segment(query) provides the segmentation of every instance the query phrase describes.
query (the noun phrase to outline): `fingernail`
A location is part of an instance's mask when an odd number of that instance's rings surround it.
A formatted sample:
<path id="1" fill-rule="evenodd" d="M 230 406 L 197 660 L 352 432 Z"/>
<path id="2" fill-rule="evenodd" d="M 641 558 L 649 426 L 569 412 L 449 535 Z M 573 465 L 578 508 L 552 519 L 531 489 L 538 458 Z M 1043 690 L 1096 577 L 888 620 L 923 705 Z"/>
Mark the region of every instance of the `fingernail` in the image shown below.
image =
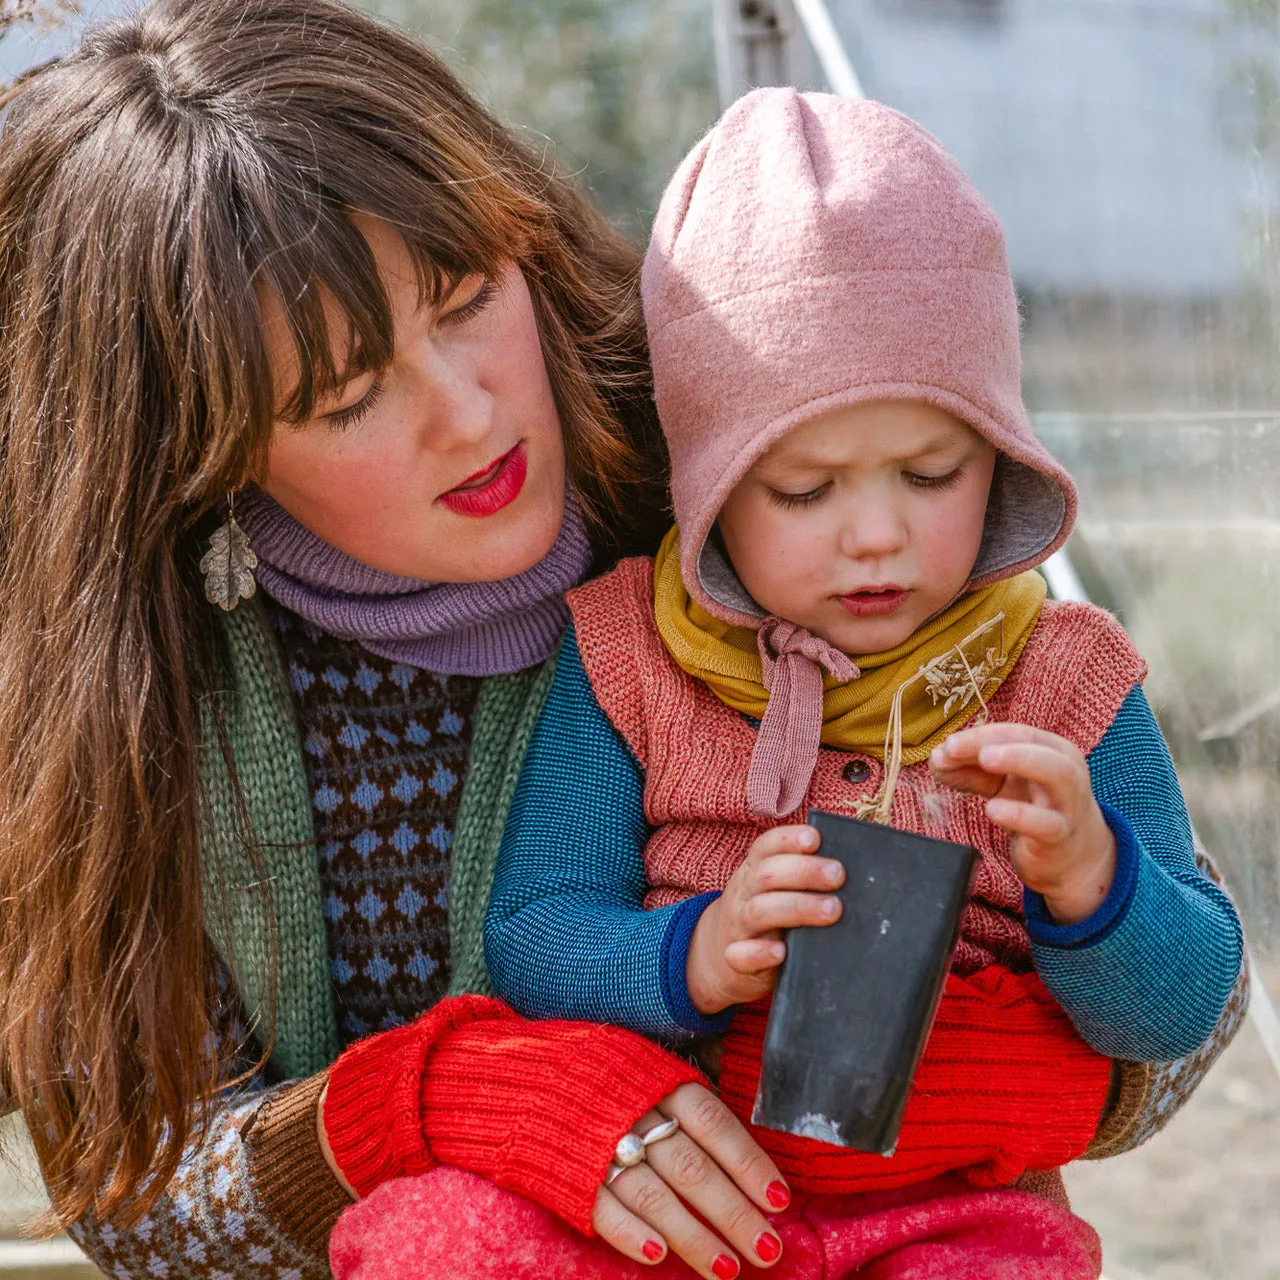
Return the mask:
<path id="1" fill-rule="evenodd" d="M 816 847 L 818 840 L 818 833 L 811 828 L 800 831 L 799 838 L 799 842 L 802 848 L 808 849 Z"/>
<path id="2" fill-rule="evenodd" d="M 652 1240 L 647 1240 L 642 1247 L 642 1251 L 648 1260 L 655 1261 L 661 1259 L 664 1253 L 664 1248 L 659 1242 Z"/>
<path id="3" fill-rule="evenodd" d="M 778 1237 L 770 1233 L 762 1233 L 758 1238 L 755 1246 L 757 1254 L 761 1260 L 767 1263 L 774 1262 L 782 1253 L 782 1244 Z"/>
<path id="4" fill-rule="evenodd" d="M 791 1198 L 789 1190 L 781 1180 L 775 1180 L 766 1188 L 766 1198 L 775 1209 L 784 1209 L 790 1204 Z"/>
<path id="5" fill-rule="evenodd" d="M 833 884 L 838 883 L 842 876 L 843 872 L 843 867 L 838 863 L 831 862 L 825 865 L 822 872 L 823 879 L 828 883 Z"/>
<path id="6" fill-rule="evenodd" d="M 722 1280 L 735 1280 L 739 1273 L 740 1268 L 738 1263 L 731 1256 L 720 1254 L 712 1264 L 713 1273 Z"/>
<path id="7" fill-rule="evenodd" d="M 820 905 L 820 910 L 821 914 L 827 917 L 835 917 L 839 910 L 840 906 L 839 900 L 835 898 L 824 898 Z"/>

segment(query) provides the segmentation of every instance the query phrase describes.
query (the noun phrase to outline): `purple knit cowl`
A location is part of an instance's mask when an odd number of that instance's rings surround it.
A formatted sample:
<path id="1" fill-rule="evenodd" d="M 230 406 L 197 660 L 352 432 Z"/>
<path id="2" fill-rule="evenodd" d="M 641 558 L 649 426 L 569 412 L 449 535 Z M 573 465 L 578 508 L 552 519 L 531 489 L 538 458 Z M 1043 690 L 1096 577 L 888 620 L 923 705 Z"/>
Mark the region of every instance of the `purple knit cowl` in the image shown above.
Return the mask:
<path id="1" fill-rule="evenodd" d="M 555 544 L 543 559 L 519 575 L 494 582 L 438 583 L 403 577 L 371 568 L 329 544 L 302 525 L 273 499 L 252 485 L 236 497 L 235 514 L 259 559 L 255 579 L 274 600 L 330 635 L 359 643 L 375 655 L 440 674 L 484 676 L 518 671 L 538 664 L 551 654 L 570 620 L 563 594 L 583 579 L 592 556 L 581 510 L 567 489 L 563 524 Z"/>

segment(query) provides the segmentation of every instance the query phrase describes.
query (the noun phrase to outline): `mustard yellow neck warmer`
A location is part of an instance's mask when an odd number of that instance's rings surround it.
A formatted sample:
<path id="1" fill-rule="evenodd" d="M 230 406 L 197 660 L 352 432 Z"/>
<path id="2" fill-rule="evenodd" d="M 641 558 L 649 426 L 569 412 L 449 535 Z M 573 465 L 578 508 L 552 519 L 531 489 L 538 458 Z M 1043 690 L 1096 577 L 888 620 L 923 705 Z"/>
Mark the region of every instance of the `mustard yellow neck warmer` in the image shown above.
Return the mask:
<path id="1" fill-rule="evenodd" d="M 655 618 L 661 637 L 676 663 L 733 709 L 762 721 L 751 765 L 751 804 L 757 812 L 781 818 L 801 804 L 816 766 L 819 743 L 883 758 L 893 771 L 926 758 L 935 745 L 971 719 L 979 701 L 985 702 L 1014 667 L 1037 620 L 1046 593 L 1043 579 L 1033 570 L 968 593 L 891 650 L 870 655 L 845 655 L 803 629 L 778 619 L 765 619 L 758 631 L 717 620 L 690 597 L 681 576 L 678 526 L 666 536 L 655 561 Z"/>

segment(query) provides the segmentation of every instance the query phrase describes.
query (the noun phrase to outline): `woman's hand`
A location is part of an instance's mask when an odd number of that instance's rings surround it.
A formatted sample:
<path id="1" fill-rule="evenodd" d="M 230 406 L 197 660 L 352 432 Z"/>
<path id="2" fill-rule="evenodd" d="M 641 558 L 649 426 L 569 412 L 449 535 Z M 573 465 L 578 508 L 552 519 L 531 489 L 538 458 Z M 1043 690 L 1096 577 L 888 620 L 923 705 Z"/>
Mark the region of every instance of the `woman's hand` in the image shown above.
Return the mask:
<path id="1" fill-rule="evenodd" d="M 819 832 L 808 824 L 774 828 L 759 836 L 717 900 L 703 912 L 690 943 L 687 971 L 688 990 L 694 1007 L 706 1017 L 733 1005 L 757 999 L 771 991 L 786 951 L 780 932 L 791 927 L 829 925 L 839 918 L 842 903 L 830 892 L 844 883 L 844 869 L 837 860 L 812 857 L 820 842 Z"/>
<path id="2" fill-rule="evenodd" d="M 1061 924 L 1079 923 L 1099 907 L 1111 889 L 1116 865 L 1116 841 L 1093 795 L 1086 758 L 1074 744 L 1052 733 L 1021 724 L 994 723 L 952 734 L 930 754 L 930 766 L 937 780 L 955 789 L 988 797 L 985 811 L 993 823 L 1012 833 L 1011 860 L 1015 872 L 1029 889 L 1042 895 L 1049 913 Z"/>
<path id="3" fill-rule="evenodd" d="M 779 1258 L 783 1246 L 763 1215 L 785 1209 L 791 1197 L 774 1164 L 722 1102 L 701 1085 L 686 1084 L 675 1090 L 635 1124 L 633 1131 L 641 1136 L 671 1117 L 680 1121 L 676 1135 L 655 1142 L 646 1149 L 647 1160 L 622 1171 L 609 1186 L 599 1189 L 592 1222 L 599 1236 L 627 1256 L 641 1262 L 658 1263 L 670 1249 L 700 1275 L 712 1280 L 731 1280 L 739 1274 L 743 1254 L 756 1266 L 769 1266 Z"/>

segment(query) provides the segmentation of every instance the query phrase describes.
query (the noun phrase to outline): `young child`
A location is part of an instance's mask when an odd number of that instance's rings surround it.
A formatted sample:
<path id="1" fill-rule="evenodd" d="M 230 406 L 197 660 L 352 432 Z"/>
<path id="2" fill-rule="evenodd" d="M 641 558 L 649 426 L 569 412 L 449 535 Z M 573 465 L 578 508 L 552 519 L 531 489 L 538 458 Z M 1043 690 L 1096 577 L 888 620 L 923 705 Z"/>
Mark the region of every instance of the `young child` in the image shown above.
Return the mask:
<path id="1" fill-rule="evenodd" d="M 998 221 L 956 164 L 926 131 L 884 106 L 769 88 L 738 101 L 678 169 L 659 212 L 642 279 L 658 406 L 669 445 L 676 524 L 654 561 L 635 559 L 570 595 L 573 620 L 511 810 L 485 936 L 497 992 L 525 1014 L 605 1020 L 668 1038 L 723 1033 L 721 1095 L 745 1122 L 754 1101 L 768 996 L 786 950 L 779 931 L 836 919 L 841 868 L 818 853 L 809 807 L 885 821 L 976 846 L 982 861 L 955 961 L 892 1158 L 752 1128 L 798 1194 L 750 1259 L 796 1276 L 1097 1277 L 1097 1236 L 1067 1209 L 1057 1168 L 1087 1149 L 1107 1099 L 1111 1059 L 1168 1060 L 1192 1051 L 1213 1029 L 1241 966 L 1241 929 L 1228 899 L 1197 872 L 1189 824 L 1167 749 L 1139 686 L 1146 667 L 1114 619 L 1093 607 L 1048 602 L 1036 567 L 1068 538 L 1077 502 L 1071 479 L 1036 440 L 1021 401 L 1017 307 Z"/>

